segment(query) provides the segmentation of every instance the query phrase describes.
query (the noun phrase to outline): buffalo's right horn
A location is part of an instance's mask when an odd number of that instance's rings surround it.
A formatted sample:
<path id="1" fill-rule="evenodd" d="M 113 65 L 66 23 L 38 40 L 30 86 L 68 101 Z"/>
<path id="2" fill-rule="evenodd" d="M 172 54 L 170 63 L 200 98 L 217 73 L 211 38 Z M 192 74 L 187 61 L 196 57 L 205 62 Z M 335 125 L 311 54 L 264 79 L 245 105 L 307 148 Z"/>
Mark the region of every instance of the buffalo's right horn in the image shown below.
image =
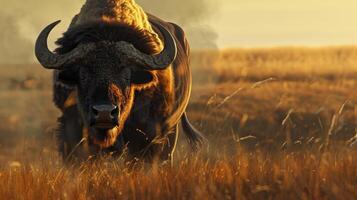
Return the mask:
<path id="1" fill-rule="evenodd" d="M 94 49 L 95 45 L 94 44 L 90 44 L 80 45 L 73 49 L 72 51 L 65 54 L 56 54 L 52 52 L 49 50 L 47 42 L 49 34 L 55 26 L 59 24 L 61 20 L 54 22 L 49 25 L 42 30 L 38 37 L 36 41 L 35 50 L 35 54 L 39 62 L 40 62 L 42 66 L 48 69 L 60 69 L 64 66 L 69 64 L 72 63 L 80 58 L 81 58 L 87 53 L 93 49 Z"/>

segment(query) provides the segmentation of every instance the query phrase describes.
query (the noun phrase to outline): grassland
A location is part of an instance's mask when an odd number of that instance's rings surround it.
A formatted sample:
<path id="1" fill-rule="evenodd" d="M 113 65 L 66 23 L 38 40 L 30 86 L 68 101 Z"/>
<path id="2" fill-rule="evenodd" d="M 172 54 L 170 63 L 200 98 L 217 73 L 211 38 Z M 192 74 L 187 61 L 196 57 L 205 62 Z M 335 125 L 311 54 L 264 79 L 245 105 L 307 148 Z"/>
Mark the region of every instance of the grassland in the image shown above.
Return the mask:
<path id="1" fill-rule="evenodd" d="M 1 65 L 0 73 L 0 197 L 6 199 L 357 199 L 357 137 L 356 133 L 357 99 L 357 47 L 333 47 L 329 48 L 315 48 L 232 49 L 221 51 L 194 52 L 192 59 L 194 82 L 192 99 L 188 109 L 190 117 L 196 126 L 210 139 L 210 149 L 199 154 L 191 154 L 182 135 L 173 167 L 158 165 L 149 166 L 145 165 L 140 166 L 131 171 L 121 159 L 104 158 L 95 162 L 73 167 L 64 166 L 56 152 L 53 131 L 56 126 L 56 117 L 59 113 L 51 103 L 51 74 L 36 65 Z"/>

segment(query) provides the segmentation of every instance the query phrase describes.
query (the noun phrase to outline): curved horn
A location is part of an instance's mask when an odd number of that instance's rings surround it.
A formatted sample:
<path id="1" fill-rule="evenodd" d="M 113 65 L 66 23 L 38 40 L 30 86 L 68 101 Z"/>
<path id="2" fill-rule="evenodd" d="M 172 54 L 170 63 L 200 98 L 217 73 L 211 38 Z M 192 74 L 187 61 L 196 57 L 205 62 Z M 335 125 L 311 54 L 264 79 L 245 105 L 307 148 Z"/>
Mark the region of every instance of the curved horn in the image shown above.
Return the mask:
<path id="1" fill-rule="evenodd" d="M 164 27 L 161 24 L 154 21 L 150 21 L 155 27 L 159 29 L 159 30 L 162 34 L 164 39 L 164 47 L 163 51 L 159 54 L 158 55 L 150 56 L 150 59 L 147 59 L 147 63 L 149 68 L 151 68 L 155 70 L 160 69 L 164 69 L 168 67 L 175 59 L 177 55 L 177 46 L 174 38 L 170 32 Z"/>
<path id="2" fill-rule="evenodd" d="M 36 41 L 35 50 L 35 54 L 38 60 L 41 64 L 44 67 L 48 69 L 60 69 L 67 64 L 68 64 L 82 57 L 87 53 L 94 48 L 94 44 L 79 45 L 79 46 L 74 49 L 70 52 L 62 55 L 56 54 L 52 52 L 49 50 L 47 42 L 49 34 L 53 29 L 56 26 L 62 21 L 59 20 L 50 24 L 42 30 L 38 37 Z"/>
<path id="3" fill-rule="evenodd" d="M 161 53 L 157 55 L 149 55 L 141 52 L 137 49 L 131 44 L 124 41 L 116 42 L 116 48 L 118 57 L 125 56 L 141 65 L 143 65 L 146 69 L 151 70 L 161 70 L 165 69 L 175 60 L 177 53 L 177 48 L 175 40 L 171 34 L 168 30 L 158 23 L 152 22 L 159 30 L 162 34 L 164 38 L 164 44 L 165 46 Z"/>

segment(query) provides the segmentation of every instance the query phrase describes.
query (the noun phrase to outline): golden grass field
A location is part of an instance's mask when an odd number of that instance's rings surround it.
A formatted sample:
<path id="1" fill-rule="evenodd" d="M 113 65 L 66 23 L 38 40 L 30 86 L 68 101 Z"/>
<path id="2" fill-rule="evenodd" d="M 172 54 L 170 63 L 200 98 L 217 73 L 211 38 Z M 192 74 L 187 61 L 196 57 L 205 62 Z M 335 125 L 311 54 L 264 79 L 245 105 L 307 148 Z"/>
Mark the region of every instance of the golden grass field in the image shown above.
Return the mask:
<path id="1" fill-rule="evenodd" d="M 65 166 L 56 151 L 54 131 L 59 113 L 51 102 L 51 74 L 37 65 L 1 65 L 0 82 L 0 199 L 342 199 L 357 199 L 357 136 L 356 132 L 357 112 L 357 47 L 328 47 L 322 48 L 229 49 L 221 51 L 210 51 L 194 52 L 192 56 L 192 68 L 194 79 L 193 91 L 188 113 L 193 123 L 209 138 L 210 148 L 197 154 L 191 154 L 182 135 L 180 139 L 173 167 L 159 164 L 138 166 L 134 169 L 129 169 L 121 158 L 105 158 L 78 166 Z"/>

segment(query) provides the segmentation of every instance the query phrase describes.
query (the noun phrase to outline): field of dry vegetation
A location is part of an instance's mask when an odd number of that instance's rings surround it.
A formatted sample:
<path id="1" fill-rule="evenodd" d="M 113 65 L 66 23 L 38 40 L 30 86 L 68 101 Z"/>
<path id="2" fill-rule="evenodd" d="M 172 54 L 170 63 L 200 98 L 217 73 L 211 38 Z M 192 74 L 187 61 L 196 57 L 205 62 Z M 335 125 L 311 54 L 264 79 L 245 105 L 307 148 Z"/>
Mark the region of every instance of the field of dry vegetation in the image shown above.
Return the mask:
<path id="1" fill-rule="evenodd" d="M 36 65 L 0 65 L 0 199 L 344 199 L 357 199 L 357 136 L 356 132 L 357 112 L 357 47 L 310 48 L 240 49 L 232 49 L 221 51 L 194 52 L 192 58 L 192 69 L 194 77 L 193 93 L 188 110 L 189 115 L 195 126 L 209 138 L 210 148 L 197 154 L 191 154 L 187 147 L 185 139 L 181 136 L 173 167 L 158 164 L 137 166 L 134 170 L 128 168 L 121 158 L 105 158 L 78 166 L 65 166 L 56 152 L 54 137 L 54 131 L 59 113 L 51 102 L 51 77 L 49 72 Z"/>

